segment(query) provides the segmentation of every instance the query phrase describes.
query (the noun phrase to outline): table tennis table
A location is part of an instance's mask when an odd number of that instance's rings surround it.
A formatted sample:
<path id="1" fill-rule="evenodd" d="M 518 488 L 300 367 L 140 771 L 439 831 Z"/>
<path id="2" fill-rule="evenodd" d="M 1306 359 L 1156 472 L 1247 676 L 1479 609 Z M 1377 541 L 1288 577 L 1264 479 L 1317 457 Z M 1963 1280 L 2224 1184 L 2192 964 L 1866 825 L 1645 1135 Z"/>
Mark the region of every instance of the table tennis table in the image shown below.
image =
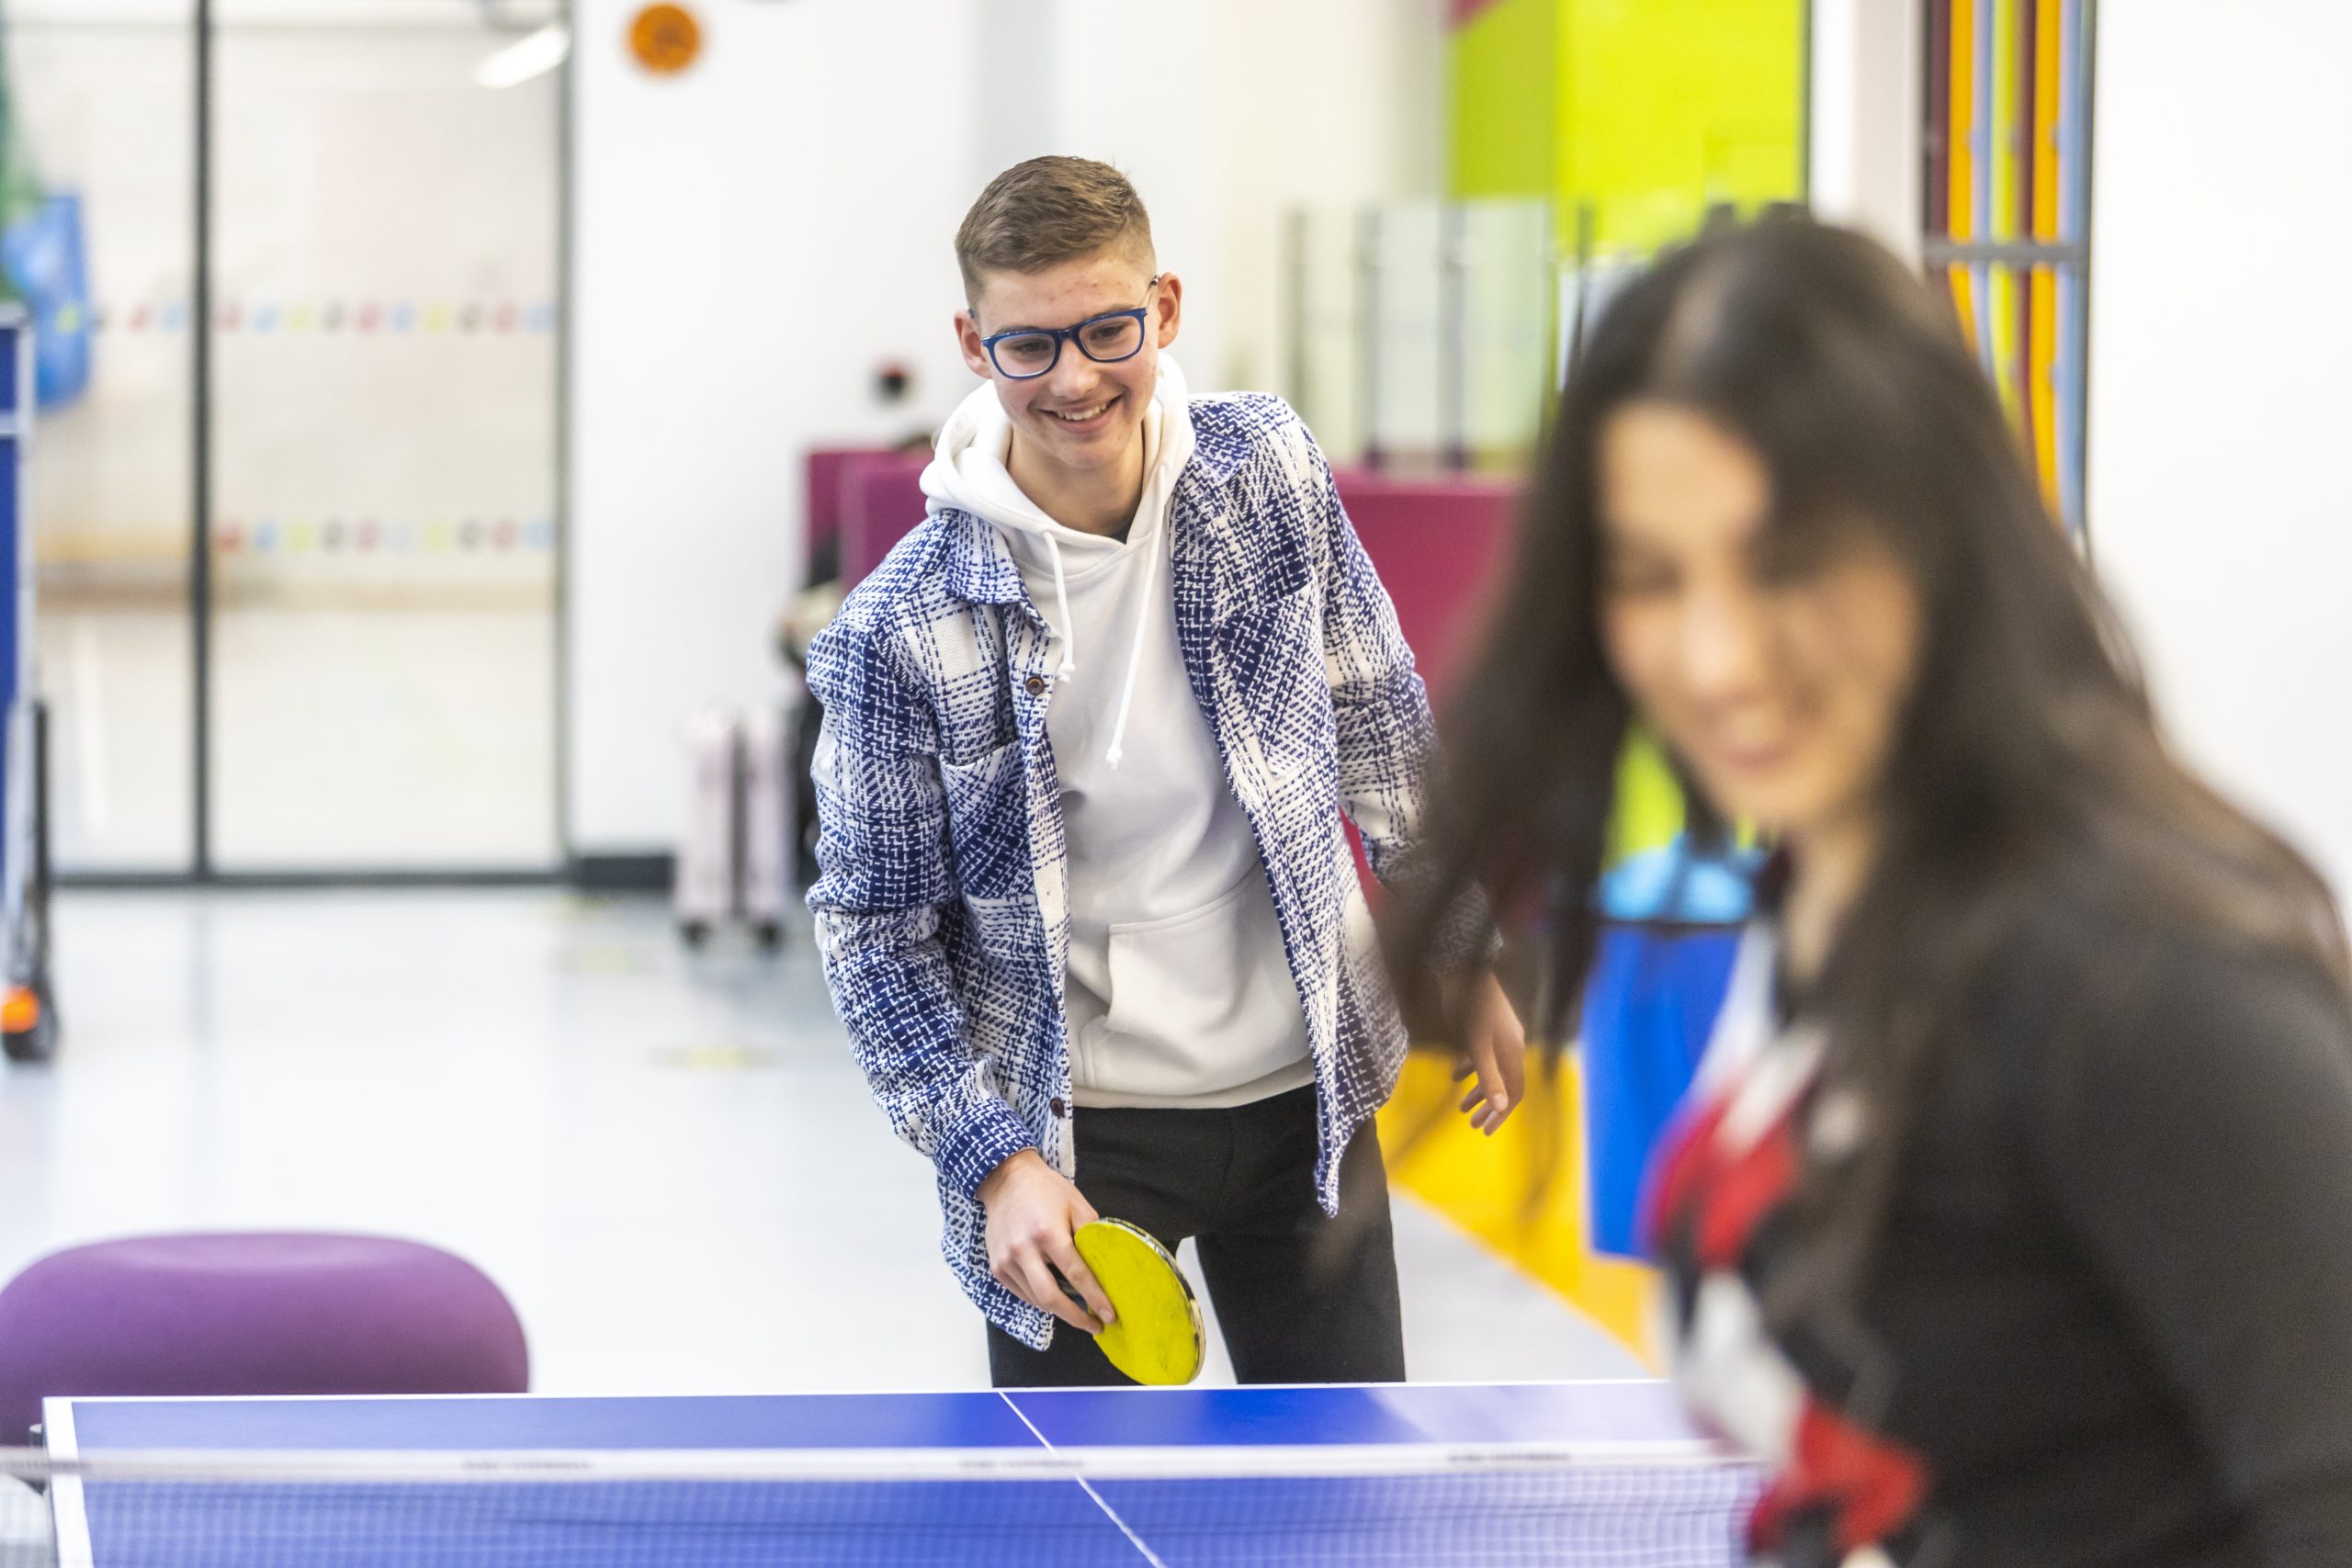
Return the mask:
<path id="1" fill-rule="evenodd" d="M 62 1568 L 391 1568 L 854 1563 L 1069 1564 L 1576 1563 L 1599 1568 L 1715 1568 L 1733 1563 L 1755 1474 L 1686 1425 L 1668 1387 L 1649 1381 L 1570 1383 L 1342 1385 L 683 1397 L 406 1396 L 390 1398 L 51 1399 L 44 1411 L 50 1456 L 89 1466 L 51 1486 Z M 108 1456 L 311 1454 L 662 1456 L 721 1464 L 751 1455 L 944 1458 L 1052 1464 L 1069 1455 L 1102 1455 L 1114 1472 L 1088 1479 L 870 1479 L 842 1483 L 662 1478 L 319 1483 L 104 1480 Z M 1340 1471 L 1339 1474 L 1151 1474 L 1158 1457 L 1237 1454 Z"/>

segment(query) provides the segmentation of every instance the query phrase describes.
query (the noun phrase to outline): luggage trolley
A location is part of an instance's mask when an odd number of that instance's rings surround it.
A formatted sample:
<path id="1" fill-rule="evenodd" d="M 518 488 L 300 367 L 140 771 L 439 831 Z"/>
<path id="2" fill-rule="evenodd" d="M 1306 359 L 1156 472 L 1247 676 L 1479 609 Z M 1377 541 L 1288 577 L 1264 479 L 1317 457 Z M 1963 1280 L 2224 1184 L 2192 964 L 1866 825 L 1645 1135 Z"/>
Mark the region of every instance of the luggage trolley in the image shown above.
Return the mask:
<path id="1" fill-rule="evenodd" d="M 6 718 L 0 733 L 0 1047 L 11 1061 L 48 1061 L 57 1047 L 60 1028 L 51 981 L 50 874 L 47 852 L 46 716 L 32 682 L 34 558 L 25 478 L 35 402 L 31 329 L 21 306 L 0 304 L 0 713 Z"/>

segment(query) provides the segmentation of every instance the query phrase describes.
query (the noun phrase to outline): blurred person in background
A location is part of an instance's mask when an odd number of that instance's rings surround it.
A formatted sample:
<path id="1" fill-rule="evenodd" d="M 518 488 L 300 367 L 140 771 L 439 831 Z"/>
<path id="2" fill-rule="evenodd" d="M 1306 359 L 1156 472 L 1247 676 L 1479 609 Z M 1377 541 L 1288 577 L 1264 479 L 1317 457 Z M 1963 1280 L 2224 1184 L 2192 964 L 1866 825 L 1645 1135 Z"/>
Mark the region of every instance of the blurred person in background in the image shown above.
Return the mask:
<path id="1" fill-rule="evenodd" d="M 830 987 L 875 1093 L 896 1130 L 936 1164 L 948 1260 L 988 1320 L 991 1378 L 1000 1387 L 1122 1382 L 1091 1337 L 1113 1310 L 1072 1243 L 1074 1229 L 1106 1213 L 1141 1226 L 1170 1249 L 1190 1236 L 1242 1382 L 1399 1381 L 1406 1372 L 1385 1174 L 1371 1119 L 1392 1089 L 1405 1043 L 1340 819 L 1344 809 L 1384 873 L 1418 838 L 1431 721 L 1411 656 L 1312 438 L 1286 404 L 1263 394 L 1192 398 L 1169 348 L 1181 327 L 1182 280 L 1157 265 L 1148 215 L 1130 182 L 1104 164 L 1052 156 L 1011 168 L 980 194 L 956 239 L 967 295 L 955 329 L 978 387 L 943 428 L 923 482 L 930 516 L 847 600 L 809 651 L 809 682 L 826 715 L 815 758 L 820 876 L 809 897 Z M 1464 1109 L 1490 1132 L 1517 1099 L 1522 1032 L 1483 958 L 1484 917 L 1468 909 L 1442 941 L 1451 1011 L 1479 1075 Z"/>
<path id="2" fill-rule="evenodd" d="M 2052 522 L 2009 424 L 1941 300 L 1871 242 L 1795 217 L 1713 233 L 1664 259 L 1610 310 L 1568 383 L 1490 646 L 1452 725 L 1428 885 L 1391 931 L 1401 953 L 1425 950 L 1452 896 L 1480 884 L 1506 908 L 1553 895 L 1554 996 L 1572 999 L 1589 958 L 1616 743 L 1633 718 L 1647 721 L 1721 814 L 1758 824 L 1778 845 L 1700 1078 L 1652 1170 L 1646 1224 L 1666 1276 L 1677 1377 L 1700 1416 L 1768 1461 L 1774 1475 L 1750 1525 L 1757 1554 L 1793 1568 L 1843 1563 L 2335 1567 L 2352 1562 L 2352 1020 L 2343 927 L 2320 876 L 2167 751 L 2118 626 L 2082 562 Z"/>

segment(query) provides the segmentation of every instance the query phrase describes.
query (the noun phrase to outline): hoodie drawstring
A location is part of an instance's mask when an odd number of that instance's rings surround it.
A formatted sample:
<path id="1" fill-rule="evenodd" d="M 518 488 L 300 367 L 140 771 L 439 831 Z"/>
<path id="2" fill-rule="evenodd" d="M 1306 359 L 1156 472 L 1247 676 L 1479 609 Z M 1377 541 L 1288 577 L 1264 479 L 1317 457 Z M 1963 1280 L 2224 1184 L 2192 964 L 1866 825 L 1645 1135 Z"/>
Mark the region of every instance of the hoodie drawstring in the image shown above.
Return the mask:
<path id="1" fill-rule="evenodd" d="M 1050 556 L 1064 646 L 1063 656 L 1057 673 L 1059 679 L 1066 681 L 1075 674 L 1075 625 L 1069 608 L 1062 558 L 1057 543 L 1050 533 L 1044 536 Z"/>
<path id="2" fill-rule="evenodd" d="M 1154 538 L 1148 549 L 1143 597 L 1144 612 L 1136 617 L 1136 634 L 1110 741 L 1105 755 L 1105 763 L 1116 770 L 1124 757 L 1124 740 L 1152 614 L 1160 554 L 1165 539 Z M 1049 533 L 1044 536 L 1052 566 L 1064 650 L 1057 675 L 1066 681 L 1075 674 L 1075 626 L 1069 604 L 1064 567 L 1058 545 Z"/>
<path id="3" fill-rule="evenodd" d="M 1159 566 L 1162 551 L 1168 547 L 1167 529 L 1163 527 L 1150 544 L 1142 602 L 1144 610 L 1136 616 L 1136 634 L 1111 739 L 1105 756 L 1106 764 L 1115 770 L 1122 761 L 1124 735 L 1126 729 L 1148 630 L 1152 624 Z"/>

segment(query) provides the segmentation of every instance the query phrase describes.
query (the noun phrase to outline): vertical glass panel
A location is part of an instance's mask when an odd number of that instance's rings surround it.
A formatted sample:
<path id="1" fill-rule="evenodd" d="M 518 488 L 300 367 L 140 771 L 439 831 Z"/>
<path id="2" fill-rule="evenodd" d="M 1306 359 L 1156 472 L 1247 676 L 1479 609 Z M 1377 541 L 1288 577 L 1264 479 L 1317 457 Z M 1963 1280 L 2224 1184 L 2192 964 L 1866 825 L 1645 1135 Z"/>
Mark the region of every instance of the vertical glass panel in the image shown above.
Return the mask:
<path id="1" fill-rule="evenodd" d="M 1445 222 L 1442 206 L 1432 200 L 1385 204 L 1374 211 L 1369 239 L 1371 306 L 1366 351 L 1370 354 L 1367 442 L 1385 462 L 1408 468 L 1435 468 L 1442 464 L 1451 439 L 1445 405 L 1449 390 L 1446 294 Z"/>
<path id="2" fill-rule="evenodd" d="M 492 88 L 476 79 L 488 58 L 557 14 L 552 7 L 349 0 L 223 0 L 216 47 L 213 333 L 213 842 L 222 870 L 546 867 L 556 859 L 554 701 L 560 73 Z"/>
<path id="3" fill-rule="evenodd" d="M 29 454 L 29 493 L 37 562 L 36 674 L 51 703 L 51 848 L 60 872 L 186 872 L 193 855 L 192 635 L 188 572 L 191 519 L 194 31 L 192 0 L 18 0 L 5 17 L 10 134 L 37 204 L 9 213 L 13 280 L 43 332 L 81 337 L 88 348 L 85 373 L 57 379 L 38 415 Z M 42 260 L 14 265 L 36 233 Z"/>
<path id="4" fill-rule="evenodd" d="M 1554 344 L 1550 323 L 1555 293 L 1550 249 L 1551 209 L 1541 201 L 1481 201 L 1465 204 L 1458 214 L 1463 297 L 1463 441 L 1474 468 L 1516 474 L 1526 467 L 1539 434 L 1553 372 Z"/>
<path id="5" fill-rule="evenodd" d="M 1289 217 L 1286 264 L 1291 282 L 1287 395 L 1333 463 L 1355 463 L 1363 455 L 1360 282 L 1363 275 L 1359 214 L 1351 208 L 1315 207 L 1297 209 Z"/>

